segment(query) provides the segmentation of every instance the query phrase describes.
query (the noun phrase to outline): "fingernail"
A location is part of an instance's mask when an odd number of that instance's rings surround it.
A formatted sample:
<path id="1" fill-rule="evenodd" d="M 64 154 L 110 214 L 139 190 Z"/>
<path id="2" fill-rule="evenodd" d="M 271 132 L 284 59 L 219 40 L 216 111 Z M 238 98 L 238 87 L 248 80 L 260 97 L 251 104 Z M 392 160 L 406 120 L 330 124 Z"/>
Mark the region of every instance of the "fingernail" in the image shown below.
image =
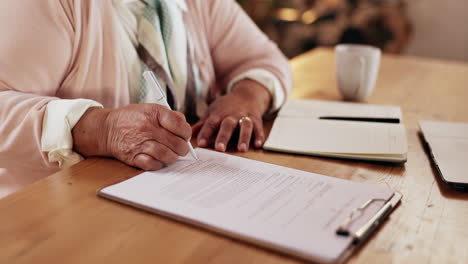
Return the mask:
<path id="1" fill-rule="evenodd" d="M 206 147 L 207 145 L 207 141 L 204 139 L 200 139 L 198 142 L 198 146 L 201 147 Z"/>
<path id="2" fill-rule="evenodd" d="M 219 151 L 224 152 L 225 150 L 225 144 L 223 143 L 219 143 L 216 145 L 216 149 Z"/>
<path id="3" fill-rule="evenodd" d="M 255 143 L 256 147 L 259 148 L 262 146 L 262 140 L 257 140 Z"/>
<path id="4" fill-rule="evenodd" d="M 246 152 L 247 150 L 247 145 L 245 143 L 241 143 L 238 148 L 240 152 L 241 151 L 242 152 Z"/>

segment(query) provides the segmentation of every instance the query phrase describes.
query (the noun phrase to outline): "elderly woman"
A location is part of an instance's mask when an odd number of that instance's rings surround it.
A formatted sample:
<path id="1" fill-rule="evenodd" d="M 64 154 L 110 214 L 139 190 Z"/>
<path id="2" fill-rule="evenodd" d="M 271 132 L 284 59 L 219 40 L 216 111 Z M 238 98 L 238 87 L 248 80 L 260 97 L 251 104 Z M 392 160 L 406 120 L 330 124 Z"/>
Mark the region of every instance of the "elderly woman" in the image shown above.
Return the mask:
<path id="1" fill-rule="evenodd" d="M 198 131 L 197 142 L 200 147 L 213 147 L 219 151 L 224 151 L 235 130 L 239 128 L 238 151 L 248 151 L 250 142 L 257 148 L 262 146 L 264 139 L 262 117 L 277 110 L 284 101 L 292 82 L 287 61 L 274 44 L 263 35 L 233 0 L 139 0 L 135 1 L 113 0 L 52 0 L 48 1 L 26 0 L 5 0 L 0 2 L 0 162 L 0 198 L 64 167 L 74 164 L 84 157 L 97 156 L 115 157 L 125 163 L 146 170 L 155 170 L 174 162 L 188 151 L 187 143 L 193 131 L 184 116 L 200 118 L 192 129 Z M 157 104 L 156 91 L 141 78 L 144 70 L 153 70 L 165 91 L 174 111 Z"/>

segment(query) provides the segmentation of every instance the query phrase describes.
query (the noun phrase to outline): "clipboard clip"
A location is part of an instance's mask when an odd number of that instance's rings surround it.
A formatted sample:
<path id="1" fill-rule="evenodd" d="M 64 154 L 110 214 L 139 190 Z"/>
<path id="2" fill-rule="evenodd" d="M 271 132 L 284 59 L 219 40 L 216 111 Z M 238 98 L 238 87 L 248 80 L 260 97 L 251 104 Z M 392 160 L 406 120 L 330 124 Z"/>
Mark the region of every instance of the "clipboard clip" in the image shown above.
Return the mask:
<path id="1" fill-rule="evenodd" d="M 380 220 L 387 216 L 392 208 L 390 203 L 385 204 L 384 207 L 379 210 L 376 215 L 372 218 L 358 230 L 354 233 L 351 233 L 350 228 L 351 224 L 357 219 L 362 216 L 364 211 L 372 204 L 376 202 L 387 202 L 387 199 L 378 198 L 370 199 L 362 205 L 352 210 L 350 214 L 340 226 L 336 230 L 336 234 L 340 236 L 346 236 L 344 237 L 352 236 L 354 239 L 353 243 L 357 243 L 366 237 L 370 231 L 372 231 L 375 226 L 379 224 Z"/>

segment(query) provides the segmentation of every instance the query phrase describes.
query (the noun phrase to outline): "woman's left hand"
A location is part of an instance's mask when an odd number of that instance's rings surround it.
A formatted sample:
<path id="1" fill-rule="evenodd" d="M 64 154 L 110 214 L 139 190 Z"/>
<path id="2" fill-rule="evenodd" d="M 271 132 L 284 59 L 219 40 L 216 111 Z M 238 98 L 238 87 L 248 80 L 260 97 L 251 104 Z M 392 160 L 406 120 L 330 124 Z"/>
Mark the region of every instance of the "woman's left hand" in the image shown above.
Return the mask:
<path id="1" fill-rule="evenodd" d="M 265 140 L 262 117 L 269 108 L 272 99 L 268 90 L 260 84 L 254 81 L 247 80 L 237 82 L 230 93 L 216 99 L 209 107 L 205 117 L 195 124 L 192 128 L 194 134 L 198 133 L 197 141 L 199 147 L 208 147 L 213 141 L 215 150 L 223 152 L 226 151 L 227 146 L 235 130 L 239 127 L 239 139 L 237 145 L 239 151 L 244 152 L 248 150 L 252 137 L 254 140 L 254 146 L 259 149 Z"/>

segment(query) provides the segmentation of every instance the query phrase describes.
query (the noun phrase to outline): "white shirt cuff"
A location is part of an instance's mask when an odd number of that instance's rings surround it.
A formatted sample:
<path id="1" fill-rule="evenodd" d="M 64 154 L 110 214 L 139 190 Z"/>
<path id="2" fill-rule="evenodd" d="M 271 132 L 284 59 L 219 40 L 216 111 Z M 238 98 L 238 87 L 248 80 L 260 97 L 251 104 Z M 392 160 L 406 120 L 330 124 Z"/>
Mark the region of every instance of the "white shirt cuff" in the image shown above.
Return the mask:
<path id="1" fill-rule="evenodd" d="M 227 92 L 229 93 L 237 82 L 245 79 L 249 79 L 257 82 L 264 86 L 268 90 L 272 96 L 272 103 L 268 113 L 276 112 L 283 105 L 285 98 L 285 94 L 281 84 L 278 78 L 274 74 L 269 71 L 259 68 L 254 68 L 243 73 L 237 76 L 230 81 L 227 88 Z"/>
<path id="2" fill-rule="evenodd" d="M 102 104 L 92 100 L 82 99 L 64 100 L 55 100 L 48 103 L 45 112 L 42 126 L 41 151 L 48 152 L 48 158 L 50 163 L 59 162 L 59 167 L 63 168 L 68 167 L 77 163 L 83 159 L 79 154 L 73 151 L 73 143 L 72 130 L 73 128 L 87 110 L 92 107 L 103 107 Z"/>

